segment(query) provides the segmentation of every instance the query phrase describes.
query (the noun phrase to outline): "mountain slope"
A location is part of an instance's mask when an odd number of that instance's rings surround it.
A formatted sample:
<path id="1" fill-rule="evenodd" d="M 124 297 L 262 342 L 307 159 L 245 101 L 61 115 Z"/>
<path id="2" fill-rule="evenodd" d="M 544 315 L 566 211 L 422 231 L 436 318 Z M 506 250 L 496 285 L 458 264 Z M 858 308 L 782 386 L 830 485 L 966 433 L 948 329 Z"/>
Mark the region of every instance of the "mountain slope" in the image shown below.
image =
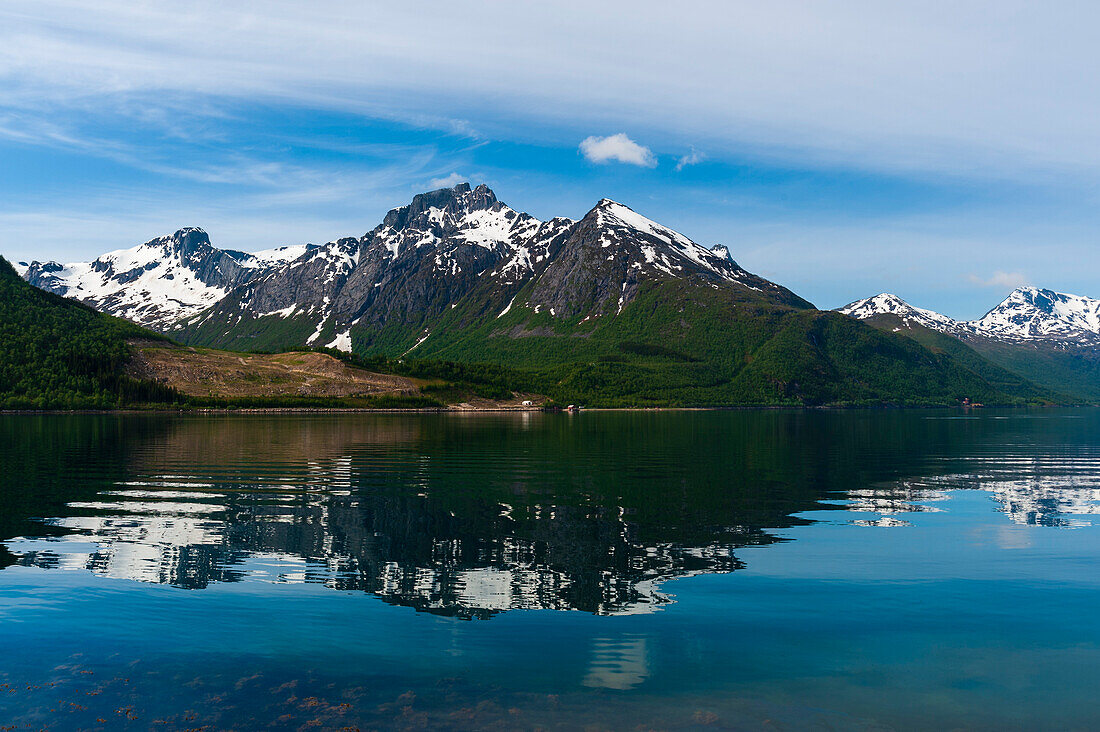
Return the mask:
<path id="1" fill-rule="evenodd" d="M 955 363 L 969 370 L 999 390 L 1035 399 L 1065 402 L 1073 399 L 1068 396 L 1069 390 L 1063 393 L 1049 387 L 1042 388 L 1013 370 L 999 365 L 973 348 L 971 340 L 966 341 L 922 324 L 914 319 L 894 313 L 882 313 L 864 318 L 865 322 L 882 330 L 902 334 L 914 340 L 934 353 L 948 354 Z"/>
<path id="2" fill-rule="evenodd" d="M 1039 340 L 1019 342 L 977 337 L 972 337 L 964 341 L 989 361 L 1051 391 L 1069 395 L 1077 401 L 1100 403 L 1100 348 L 1047 343 Z"/>
<path id="3" fill-rule="evenodd" d="M 1017 289 L 979 320 L 957 321 L 932 311 L 916 308 L 895 296 L 885 293 L 849 304 L 838 311 L 878 325 L 888 322 L 930 347 L 935 339 L 919 330 L 921 326 L 959 340 L 986 361 L 1037 386 L 1060 399 L 1080 399 L 1092 401 L 1100 399 L 1100 300 L 1028 287 Z M 969 363 L 969 358 L 939 339 L 938 346 Z M 1005 383 L 1001 377 L 991 374 L 995 382 Z M 894 324 L 889 317 L 897 317 L 900 322 Z"/>
<path id="4" fill-rule="evenodd" d="M 501 325 L 480 322 L 461 329 L 456 321 L 438 323 L 438 335 L 427 339 L 415 352 L 418 357 L 504 364 L 532 375 L 531 389 L 558 399 L 605 406 L 779 404 L 953 404 L 966 397 L 990 403 L 1012 402 L 1012 397 L 946 356 L 933 354 L 907 338 L 882 332 L 839 314 L 740 301 L 725 293 L 681 283 L 667 282 L 643 287 L 637 298 L 617 316 L 584 323 L 558 321 L 545 312 L 516 306 Z"/>
<path id="5" fill-rule="evenodd" d="M 837 314 L 823 313 L 792 292 L 740 268 L 724 247 L 706 248 L 612 200 L 602 200 L 580 220 L 554 219 L 544 223 L 504 206 L 487 188 L 464 185 L 416 196 L 410 205 L 391 211 L 380 226 L 358 239 L 341 239 L 235 290 L 215 307 L 184 322 L 177 335 L 187 342 L 223 348 L 278 350 L 300 345 L 328 345 L 363 355 L 495 364 L 520 370 L 526 388 L 564 400 L 606 405 L 691 404 L 956 403 L 965 398 L 1004 403 L 1023 396 L 998 389 L 947 354 L 930 353 L 912 340 L 878 330 Z"/>
<path id="6" fill-rule="evenodd" d="M 578 221 L 562 218 L 541 221 L 505 206 L 486 186 L 460 185 L 415 196 L 410 204 L 390 211 L 379 225 L 361 237 L 337 239 L 269 268 L 245 268 L 238 257 L 207 252 L 208 241 L 193 232 L 156 245 L 164 252 L 202 250 L 201 256 L 183 258 L 194 278 L 217 275 L 216 286 L 237 285 L 212 306 L 162 328 L 187 344 L 241 351 L 277 351 L 305 347 L 328 347 L 388 359 L 436 359 L 508 369 L 512 388 L 595 405 L 870 404 L 953 404 L 965 398 L 1003 404 L 1033 395 L 1007 379 L 996 386 L 945 351 L 931 352 L 905 336 L 882 331 L 839 314 L 820 312 L 794 292 L 740 268 L 725 247 L 708 248 L 613 201 L 603 199 Z M 108 258 L 119 301 L 149 299 L 142 278 L 162 265 L 123 268 L 135 263 L 117 256 Z"/>
<path id="7" fill-rule="evenodd" d="M 325 345 L 367 353 L 403 354 L 431 335 L 433 321 L 452 322 L 452 309 L 465 320 L 501 318 L 521 303 L 552 318 L 596 318 L 616 315 L 637 296 L 643 283 L 686 278 L 717 288 L 733 289 L 795 307 L 811 306 L 788 290 L 740 269 L 722 246 L 710 250 L 611 201 L 603 200 L 578 223 L 559 217 L 543 223 L 501 204 L 487 187 L 462 185 L 416 196 L 410 205 L 391 211 L 380 226 L 359 239 L 343 239 L 324 245 L 308 256 L 238 289 L 213 309 L 183 322 L 177 336 L 188 342 L 225 348 L 275 349 L 304 345 Z"/>
<path id="8" fill-rule="evenodd" d="M 149 339 L 157 336 L 129 322 L 100 313 L 87 306 L 35 288 L 21 279 L 9 263 L 0 257 L 0 301 L 5 305 L 0 311 L 0 408 L 108 408 L 136 402 L 174 401 L 175 395 L 172 391 L 156 384 L 129 378 L 123 374 L 131 354 L 127 339 Z"/>
<path id="9" fill-rule="evenodd" d="M 231 289 L 305 253 L 311 247 L 303 246 L 282 247 L 254 254 L 218 249 L 212 246 L 206 232 L 197 228 L 187 228 L 129 249 L 108 253 L 91 262 L 62 265 L 55 262 L 21 263 L 22 276 L 37 287 L 81 301 L 103 312 L 119 316 L 148 327 L 162 330 L 180 318 L 204 310 L 222 299 Z"/>

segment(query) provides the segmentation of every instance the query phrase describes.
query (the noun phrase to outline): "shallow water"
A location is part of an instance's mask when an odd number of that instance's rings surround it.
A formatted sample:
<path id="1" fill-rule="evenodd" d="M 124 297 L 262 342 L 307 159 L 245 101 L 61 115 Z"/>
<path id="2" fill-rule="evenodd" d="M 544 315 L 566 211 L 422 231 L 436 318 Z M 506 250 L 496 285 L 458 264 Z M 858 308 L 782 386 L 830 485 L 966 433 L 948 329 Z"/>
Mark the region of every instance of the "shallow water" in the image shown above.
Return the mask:
<path id="1" fill-rule="evenodd" d="M 199 416 L 154 415 L 0 416 L 0 719 L 4 724 L 61 729 L 613 728 L 718 729 L 1088 729 L 1099 725 L 1100 611 L 1100 410 L 981 411 L 699 412 L 550 414 Z"/>

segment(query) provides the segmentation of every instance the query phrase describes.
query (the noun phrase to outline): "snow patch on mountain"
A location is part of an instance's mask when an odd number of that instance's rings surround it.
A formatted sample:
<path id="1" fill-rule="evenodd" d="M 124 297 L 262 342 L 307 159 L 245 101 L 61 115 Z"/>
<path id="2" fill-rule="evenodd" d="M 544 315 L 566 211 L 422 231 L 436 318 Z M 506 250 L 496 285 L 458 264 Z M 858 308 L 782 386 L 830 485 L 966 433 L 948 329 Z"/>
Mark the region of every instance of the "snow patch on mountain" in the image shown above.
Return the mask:
<path id="1" fill-rule="evenodd" d="M 312 244 L 302 244 L 298 245 L 288 245 L 250 253 L 250 259 L 242 261 L 243 266 L 256 267 L 272 267 L 288 263 L 297 259 L 307 252 L 315 250 L 319 246 Z"/>
<path id="2" fill-rule="evenodd" d="M 350 353 L 352 350 L 350 328 L 336 335 L 334 340 L 326 345 L 326 347 L 336 349 Z"/>
<path id="3" fill-rule="evenodd" d="M 658 240 L 673 252 L 728 279 L 735 279 L 725 265 L 733 263 L 726 247 L 708 249 L 694 242 L 680 233 L 661 225 L 610 199 L 602 199 L 597 205 L 597 225 L 611 230 L 624 228 L 645 234 Z M 675 275 L 683 266 L 671 263 L 666 252 L 658 253 L 653 247 L 646 247 L 646 259 L 667 273 Z M 614 242 L 604 234 L 601 238 L 601 246 L 609 246 Z"/>

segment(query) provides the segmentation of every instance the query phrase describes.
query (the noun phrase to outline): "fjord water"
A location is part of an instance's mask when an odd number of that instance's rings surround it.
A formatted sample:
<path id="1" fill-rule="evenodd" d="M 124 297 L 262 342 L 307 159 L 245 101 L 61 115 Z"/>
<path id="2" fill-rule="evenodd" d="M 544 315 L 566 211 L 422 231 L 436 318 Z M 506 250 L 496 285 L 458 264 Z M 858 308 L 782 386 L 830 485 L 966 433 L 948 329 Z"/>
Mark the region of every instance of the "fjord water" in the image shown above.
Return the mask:
<path id="1" fill-rule="evenodd" d="M 0 415 L 0 722 L 57 729 L 548 728 L 986 729 L 1091 728 L 1100 722 L 1095 686 L 1100 676 L 1100 531 L 1092 522 L 1100 500 L 1100 410 L 936 411 L 920 411 L 513 414 L 95 415 Z"/>

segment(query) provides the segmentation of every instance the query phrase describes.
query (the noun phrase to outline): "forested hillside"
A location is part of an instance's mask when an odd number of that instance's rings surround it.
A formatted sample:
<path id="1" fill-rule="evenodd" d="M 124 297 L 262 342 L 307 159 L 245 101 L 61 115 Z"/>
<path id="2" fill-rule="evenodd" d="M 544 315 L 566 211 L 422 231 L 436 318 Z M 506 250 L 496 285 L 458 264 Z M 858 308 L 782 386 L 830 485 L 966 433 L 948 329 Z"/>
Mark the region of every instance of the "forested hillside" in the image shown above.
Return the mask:
<path id="1" fill-rule="evenodd" d="M 38 289 L 22 280 L 7 261 L 0 259 L 0 409 L 65 409 L 112 408 L 131 404 L 175 401 L 175 393 L 166 387 L 125 376 L 125 366 L 131 355 L 126 339 L 161 337 L 123 320 L 99 313 L 84 305 Z"/>

